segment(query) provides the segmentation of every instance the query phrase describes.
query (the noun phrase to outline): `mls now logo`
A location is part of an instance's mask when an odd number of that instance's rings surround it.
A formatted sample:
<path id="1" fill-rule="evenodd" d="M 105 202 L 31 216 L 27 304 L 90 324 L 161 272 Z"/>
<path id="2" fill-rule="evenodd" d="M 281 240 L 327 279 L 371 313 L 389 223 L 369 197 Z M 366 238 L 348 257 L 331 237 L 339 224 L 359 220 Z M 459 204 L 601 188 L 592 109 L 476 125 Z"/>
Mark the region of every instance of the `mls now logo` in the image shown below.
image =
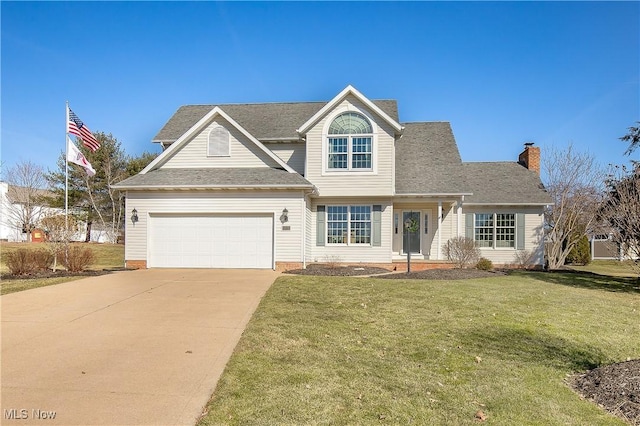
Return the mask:
<path id="1" fill-rule="evenodd" d="M 30 419 L 29 410 L 25 409 L 4 409 L 4 419 L 9 420 L 21 420 Z M 33 409 L 31 412 L 31 418 L 39 420 L 55 419 L 56 415 L 56 411 L 48 411 L 37 409 Z"/>

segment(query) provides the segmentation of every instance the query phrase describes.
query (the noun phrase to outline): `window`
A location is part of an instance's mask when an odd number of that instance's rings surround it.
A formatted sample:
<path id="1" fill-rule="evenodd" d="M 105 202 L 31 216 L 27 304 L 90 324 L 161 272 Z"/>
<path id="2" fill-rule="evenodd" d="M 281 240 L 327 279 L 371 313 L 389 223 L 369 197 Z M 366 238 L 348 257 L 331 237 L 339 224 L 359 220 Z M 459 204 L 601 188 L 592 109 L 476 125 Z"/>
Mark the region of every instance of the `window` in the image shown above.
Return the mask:
<path id="1" fill-rule="evenodd" d="M 327 206 L 327 240 L 328 244 L 371 244 L 371 231 L 372 227 L 371 212 L 371 206 Z"/>
<path id="2" fill-rule="evenodd" d="M 372 151 L 373 129 L 368 119 L 359 113 L 348 112 L 340 115 L 334 119 L 329 127 L 327 168 L 331 170 L 372 170 Z"/>
<path id="3" fill-rule="evenodd" d="M 230 156 L 230 134 L 225 128 L 220 126 L 217 126 L 212 128 L 209 132 L 208 137 L 208 156 Z"/>
<path id="4" fill-rule="evenodd" d="M 481 214 L 475 214 L 474 239 L 478 247 L 485 248 L 515 248 L 516 224 L 515 214 L 511 213 L 503 213 L 493 214 L 483 213 Z"/>
<path id="5" fill-rule="evenodd" d="M 475 214 L 475 239 L 477 247 L 493 247 L 493 214 Z"/>
<path id="6" fill-rule="evenodd" d="M 516 222 L 514 214 L 496 214 L 496 248 L 514 248 L 515 246 Z"/>

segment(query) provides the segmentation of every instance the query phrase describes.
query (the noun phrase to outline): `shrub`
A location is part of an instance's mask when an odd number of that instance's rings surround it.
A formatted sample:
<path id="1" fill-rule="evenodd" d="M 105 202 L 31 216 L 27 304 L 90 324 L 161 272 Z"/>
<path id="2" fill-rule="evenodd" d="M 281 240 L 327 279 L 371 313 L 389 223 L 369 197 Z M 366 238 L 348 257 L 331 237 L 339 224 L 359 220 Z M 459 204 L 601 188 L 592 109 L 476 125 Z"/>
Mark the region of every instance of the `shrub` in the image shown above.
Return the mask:
<path id="1" fill-rule="evenodd" d="M 565 263 L 572 264 L 587 265 L 591 260 L 591 248 L 588 237 L 584 234 L 578 241 L 577 243 L 571 250 L 567 256 Z"/>
<path id="2" fill-rule="evenodd" d="M 331 269 L 335 269 L 339 267 L 342 261 L 341 257 L 338 255 L 326 255 L 325 258 L 325 263 L 327 267 Z"/>
<path id="3" fill-rule="evenodd" d="M 53 263 L 54 258 L 53 254 L 43 249 L 40 249 L 31 251 L 32 260 L 35 270 L 40 271 L 44 271 L 50 269 Z"/>
<path id="4" fill-rule="evenodd" d="M 45 250 L 39 249 L 37 250 L 22 248 L 15 251 L 7 253 L 7 258 L 6 263 L 9 270 L 12 275 L 25 275 L 49 269 L 53 261 L 53 257 Z"/>
<path id="5" fill-rule="evenodd" d="M 534 257 L 534 253 L 529 250 L 517 250 L 514 255 L 514 261 L 515 265 L 521 268 L 527 269 L 533 265 Z"/>
<path id="6" fill-rule="evenodd" d="M 25 275 L 31 273 L 33 273 L 36 269 L 35 263 L 33 261 L 33 256 L 30 250 L 21 248 L 11 252 L 7 253 L 6 264 L 9 270 L 12 275 Z"/>
<path id="7" fill-rule="evenodd" d="M 480 257 L 480 252 L 473 240 L 465 237 L 454 237 L 447 241 L 443 246 L 444 253 L 447 259 L 455 263 L 458 268 L 464 268 L 477 262 Z"/>
<path id="8" fill-rule="evenodd" d="M 71 246 L 68 251 L 67 256 L 63 253 L 59 254 L 58 257 L 69 272 L 82 272 L 95 261 L 95 255 L 92 249 L 87 247 Z"/>
<path id="9" fill-rule="evenodd" d="M 493 269 L 493 265 L 492 261 L 488 259 L 483 257 L 484 258 L 480 258 L 476 265 L 477 270 L 489 271 Z"/>

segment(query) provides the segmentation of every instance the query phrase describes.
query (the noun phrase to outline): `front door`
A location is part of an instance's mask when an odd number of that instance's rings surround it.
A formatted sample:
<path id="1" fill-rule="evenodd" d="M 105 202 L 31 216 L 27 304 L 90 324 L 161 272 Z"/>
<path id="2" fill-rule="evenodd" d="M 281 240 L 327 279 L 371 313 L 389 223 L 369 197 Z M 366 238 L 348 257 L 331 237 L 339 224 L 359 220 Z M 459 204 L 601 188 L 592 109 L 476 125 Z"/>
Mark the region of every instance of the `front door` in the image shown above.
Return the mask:
<path id="1" fill-rule="evenodd" d="M 403 215 L 402 225 L 404 230 L 403 235 L 403 252 L 408 253 L 410 248 L 411 253 L 420 253 L 420 234 L 420 212 L 406 211 L 402 213 Z M 414 228 L 412 233 L 407 230 L 406 224 L 409 219 L 415 225 L 411 228 Z"/>

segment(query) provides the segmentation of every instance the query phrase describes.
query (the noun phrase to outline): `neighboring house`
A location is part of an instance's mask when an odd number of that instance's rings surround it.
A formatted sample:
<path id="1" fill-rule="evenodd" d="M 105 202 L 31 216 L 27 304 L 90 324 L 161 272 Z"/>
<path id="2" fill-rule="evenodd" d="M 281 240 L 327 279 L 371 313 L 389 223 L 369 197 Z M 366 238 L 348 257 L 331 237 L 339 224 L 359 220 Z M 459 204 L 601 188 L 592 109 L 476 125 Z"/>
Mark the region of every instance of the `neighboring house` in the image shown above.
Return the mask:
<path id="1" fill-rule="evenodd" d="M 47 206 L 43 199 L 52 195 L 49 191 L 41 189 L 31 189 L 9 184 L 5 182 L 0 182 L 0 241 L 17 242 L 29 242 L 29 235 L 23 222 L 30 221 L 35 228 L 40 228 L 40 222 L 44 217 L 52 215 L 64 215 L 64 209 Z M 108 242 L 107 233 L 99 226 L 94 225 L 91 237 L 91 242 Z M 86 222 L 79 220 L 75 234 L 71 237 L 72 241 L 86 241 Z M 32 208 L 25 208 L 27 196 L 32 199 L 28 202 Z"/>
<path id="2" fill-rule="evenodd" d="M 48 195 L 48 191 L 39 189 L 21 187 L 4 182 L 0 182 L 0 241 L 19 242 L 29 240 L 29 234 L 27 230 L 29 224 L 37 229 L 40 219 L 49 214 L 56 210 L 44 205 L 39 198 Z"/>
<path id="3" fill-rule="evenodd" d="M 517 250 L 531 250 L 537 265 L 543 264 L 543 210 L 552 202 L 539 179 L 540 150 L 528 144 L 518 162 L 463 163 L 448 122 L 399 123 L 396 100 L 371 101 L 350 85 L 328 102 L 209 105 L 191 105 L 180 107 L 154 139 L 165 151 L 140 173 L 114 186 L 126 192 L 126 211 L 129 216 L 136 211 L 136 221 L 126 220 L 125 255 L 127 267 L 201 267 L 290 269 L 317 262 L 367 263 L 403 269 L 409 249 L 415 270 L 445 263 L 442 247 L 453 236 L 467 236 L 476 240 L 482 255 L 497 264 L 513 264 Z M 414 219 L 419 228 L 409 236 L 404 230 L 404 222 Z"/>

